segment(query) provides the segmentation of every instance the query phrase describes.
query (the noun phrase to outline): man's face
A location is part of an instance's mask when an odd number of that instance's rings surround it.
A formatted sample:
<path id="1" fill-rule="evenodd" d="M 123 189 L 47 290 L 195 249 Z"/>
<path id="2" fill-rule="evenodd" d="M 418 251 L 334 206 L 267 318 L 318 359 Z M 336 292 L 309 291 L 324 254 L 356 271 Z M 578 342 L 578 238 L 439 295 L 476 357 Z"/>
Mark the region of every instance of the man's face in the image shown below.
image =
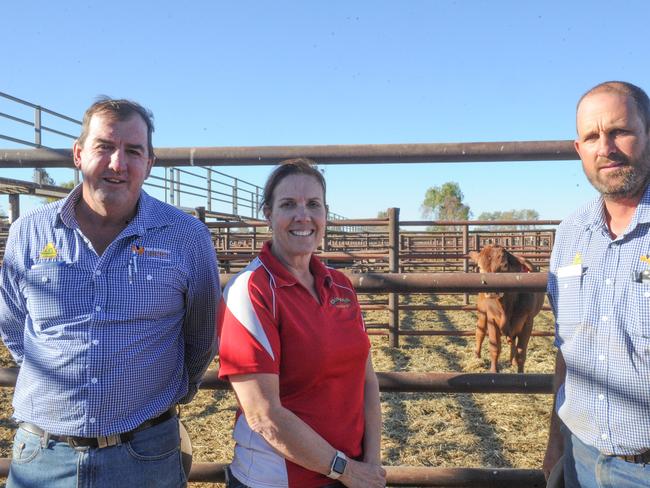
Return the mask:
<path id="1" fill-rule="evenodd" d="M 107 114 L 98 113 L 92 116 L 89 125 L 88 133 L 82 148 L 77 142 L 73 145 L 74 164 L 83 173 L 83 199 L 93 210 L 105 215 L 110 213 L 127 214 L 135 210 L 143 182 L 148 176 L 154 160 L 148 153 L 148 136 L 146 123 L 137 114 L 122 122 Z"/>
<path id="2" fill-rule="evenodd" d="M 650 137 L 636 106 L 631 98 L 621 94 L 609 92 L 597 92 L 584 98 L 577 110 L 577 127 L 578 137 L 575 142 L 575 147 L 582 160 L 584 172 L 592 185 L 606 198 L 617 200 L 639 197 L 643 190 L 650 174 Z"/>

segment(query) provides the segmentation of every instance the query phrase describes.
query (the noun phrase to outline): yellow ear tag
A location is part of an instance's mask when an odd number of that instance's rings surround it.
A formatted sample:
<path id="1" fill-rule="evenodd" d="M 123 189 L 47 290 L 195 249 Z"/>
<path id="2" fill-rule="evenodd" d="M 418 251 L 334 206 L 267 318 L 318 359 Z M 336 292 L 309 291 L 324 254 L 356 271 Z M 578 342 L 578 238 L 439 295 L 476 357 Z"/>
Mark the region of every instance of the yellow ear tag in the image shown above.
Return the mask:
<path id="1" fill-rule="evenodd" d="M 641 261 L 647 263 L 645 264 L 650 264 L 650 257 L 649 257 L 646 255 L 642 255 L 640 258 Z"/>
<path id="2" fill-rule="evenodd" d="M 575 265 L 578 264 L 582 264 L 582 256 L 580 252 L 577 252 L 573 259 L 573 263 L 571 263 Z"/>

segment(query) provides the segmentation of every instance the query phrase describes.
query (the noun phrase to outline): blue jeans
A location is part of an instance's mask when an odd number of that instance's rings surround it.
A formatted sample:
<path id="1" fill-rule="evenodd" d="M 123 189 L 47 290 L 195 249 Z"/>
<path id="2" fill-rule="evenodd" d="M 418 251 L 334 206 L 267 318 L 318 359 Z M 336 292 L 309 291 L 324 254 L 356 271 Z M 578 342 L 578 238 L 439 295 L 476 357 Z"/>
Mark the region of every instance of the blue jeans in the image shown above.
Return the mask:
<path id="1" fill-rule="evenodd" d="M 182 468 L 178 419 L 174 417 L 157 425 L 136 433 L 129 442 L 117 446 L 102 448 L 73 448 L 66 443 L 49 440 L 44 447 L 42 437 L 18 428 L 14 440 L 12 460 L 6 488 L 120 488 L 131 487 L 172 488 L 185 487 L 187 482 Z"/>
<path id="2" fill-rule="evenodd" d="M 569 433 L 565 437 L 564 462 L 565 488 L 646 488 L 650 486 L 650 464 L 640 464 L 630 463 L 614 456 L 603 455 L 596 449 L 583 443 L 575 436 Z"/>

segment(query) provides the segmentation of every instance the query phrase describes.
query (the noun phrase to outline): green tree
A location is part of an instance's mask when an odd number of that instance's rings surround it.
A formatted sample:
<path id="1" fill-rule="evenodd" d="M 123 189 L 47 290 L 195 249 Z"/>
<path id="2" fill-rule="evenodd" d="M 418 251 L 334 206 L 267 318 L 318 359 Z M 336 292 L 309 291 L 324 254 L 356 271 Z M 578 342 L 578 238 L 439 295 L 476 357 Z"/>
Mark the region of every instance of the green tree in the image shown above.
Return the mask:
<path id="1" fill-rule="evenodd" d="M 510 209 L 512 210 L 505 211 L 483 212 L 478 216 L 478 220 L 486 220 L 490 221 L 501 220 L 508 220 L 512 221 L 523 220 L 539 220 L 539 213 L 533 209 Z M 526 227 L 520 225 L 515 224 L 511 225 L 501 225 L 489 226 L 493 229 L 498 230 L 517 230 Z"/>
<path id="2" fill-rule="evenodd" d="M 458 183 L 454 182 L 447 182 L 442 185 L 431 187 L 426 191 L 424 200 L 421 206 L 421 211 L 424 218 L 431 218 L 434 220 L 468 220 L 471 214 L 470 207 L 463 203 L 464 196 Z"/>

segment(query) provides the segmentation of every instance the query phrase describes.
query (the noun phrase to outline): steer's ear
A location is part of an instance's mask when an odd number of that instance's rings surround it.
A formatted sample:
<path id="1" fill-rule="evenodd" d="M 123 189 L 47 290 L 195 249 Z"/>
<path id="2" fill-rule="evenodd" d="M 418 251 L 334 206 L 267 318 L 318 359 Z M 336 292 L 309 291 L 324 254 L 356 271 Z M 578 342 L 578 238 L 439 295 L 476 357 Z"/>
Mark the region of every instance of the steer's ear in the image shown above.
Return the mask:
<path id="1" fill-rule="evenodd" d="M 508 253 L 508 259 L 509 267 L 514 267 L 513 271 L 527 272 L 531 272 L 535 271 L 535 267 L 531 262 L 524 258 L 515 254 Z"/>

